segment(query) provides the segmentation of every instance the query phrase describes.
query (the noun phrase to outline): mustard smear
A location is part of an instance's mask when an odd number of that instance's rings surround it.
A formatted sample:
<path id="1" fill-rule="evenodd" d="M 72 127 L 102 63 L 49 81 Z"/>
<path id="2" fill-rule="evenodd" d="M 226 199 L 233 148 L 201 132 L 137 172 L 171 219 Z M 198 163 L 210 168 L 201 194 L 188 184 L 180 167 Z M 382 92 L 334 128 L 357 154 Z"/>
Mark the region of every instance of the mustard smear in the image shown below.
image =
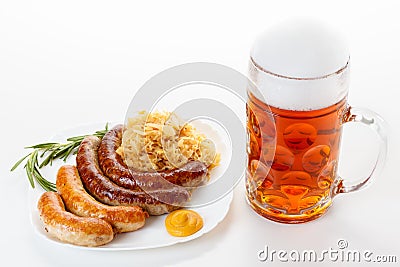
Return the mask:
<path id="1" fill-rule="evenodd" d="M 203 226 L 203 220 L 201 216 L 196 212 L 192 210 L 176 210 L 171 213 L 166 217 L 165 222 L 165 226 L 169 234 L 173 236 L 182 237 L 188 236 L 193 234 L 200 230 Z"/>

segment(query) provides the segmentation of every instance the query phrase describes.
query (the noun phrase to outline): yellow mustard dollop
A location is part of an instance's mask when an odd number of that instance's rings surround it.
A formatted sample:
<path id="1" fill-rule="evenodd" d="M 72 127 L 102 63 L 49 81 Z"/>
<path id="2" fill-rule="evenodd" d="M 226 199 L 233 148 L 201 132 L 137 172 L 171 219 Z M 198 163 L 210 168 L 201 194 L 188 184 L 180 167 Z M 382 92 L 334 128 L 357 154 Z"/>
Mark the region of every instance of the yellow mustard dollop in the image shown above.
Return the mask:
<path id="1" fill-rule="evenodd" d="M 203 226 L 203 220 L 201 216 L 196 212 L 192 210 L 176 210 L 171 213 L 166 217 L 165 222 L 165 226 L 169 234 L 173 236 L 182 237 L 188 236 L 193 234 L 200 230 Z"/>

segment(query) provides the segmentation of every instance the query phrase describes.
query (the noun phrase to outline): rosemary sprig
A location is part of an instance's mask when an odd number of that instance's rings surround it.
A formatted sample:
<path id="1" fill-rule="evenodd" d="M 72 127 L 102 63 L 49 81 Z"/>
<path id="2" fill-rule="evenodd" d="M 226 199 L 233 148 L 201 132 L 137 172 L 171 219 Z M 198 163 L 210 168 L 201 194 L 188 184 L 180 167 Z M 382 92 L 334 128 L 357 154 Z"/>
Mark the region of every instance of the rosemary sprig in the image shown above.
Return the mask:
<path id="1" fill-rule="evenodd" d="M 35 180 L 45 191 L 56 191 L 56 185 L 48 180 L 40 174 L 40 169 L 45 166 L 49 165 L 51 166 L 54 160 L 59 159 L 66 161 L 70 155 L 73 155 L 77 153 L 77 149 L 83 140 L 87 135 L 77 136 L 68 138 L 66 143 L 59 143 L 53 142 L 43 143 L 31 146 L 25 147 L 25 149 L 33 149 L 33 151 L 28 154 L 20 159 L 13 165 L 10 171 L 14 171 L 20 164 L 26 160 L 24 167 L 29 181 L 32 188 L 35 188 Z M 102 138 L 107 132 L 108 130 L 108 122 L 105 126 L 105 129 L 97 131 L 92 135 Z M 40 163 L 40 159 L 44 158 Z"/>

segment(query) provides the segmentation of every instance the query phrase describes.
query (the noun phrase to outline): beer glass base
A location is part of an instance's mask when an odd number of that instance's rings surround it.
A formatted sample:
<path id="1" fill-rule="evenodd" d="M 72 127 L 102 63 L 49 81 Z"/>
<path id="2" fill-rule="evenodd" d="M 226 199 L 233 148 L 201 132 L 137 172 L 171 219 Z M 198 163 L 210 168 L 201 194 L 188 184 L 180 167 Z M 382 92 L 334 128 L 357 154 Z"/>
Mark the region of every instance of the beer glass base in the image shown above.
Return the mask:
<path id="1" fill-rule="evenodd" d="M 329 207 L 331 206 L 332 200 L 330 200 L 323 204 L 321 207 L 309 210 L 309 211 L 303 214 L 287 214 L 279 211 L 272 208 L 265 208 L 258 205 L 247 196 L 246 195 L 246 199 L 251 208 L 259 215 L 269 220 L 281 223 L 290 224 L 296 224 L 305 223 L 316 219 L 320 217 L 325 214 Z"/>

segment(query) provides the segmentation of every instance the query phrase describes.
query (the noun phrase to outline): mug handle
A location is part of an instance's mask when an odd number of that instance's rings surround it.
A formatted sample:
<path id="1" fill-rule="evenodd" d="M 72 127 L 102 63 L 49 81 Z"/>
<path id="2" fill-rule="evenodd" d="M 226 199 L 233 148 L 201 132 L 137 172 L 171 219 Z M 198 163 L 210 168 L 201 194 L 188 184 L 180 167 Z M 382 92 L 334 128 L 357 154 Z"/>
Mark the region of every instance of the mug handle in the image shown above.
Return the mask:
<path id="1" fill-rule="evenodd" d="M 350 122 L 359 123 L 366 125 L 376 133 L 378 137 L 379 143 L 379 150 L 377 158 L 374 167 L 371 172 L 366 178 L 361 181 L 355 183 L 347 185 L 344 181 L 340 176 L 333 191 L 335 195 L 342 193 L 347 193 L 357 191 L 365 187 L 370 184 L 372 178 L 377 176 L 382 171 L 384 164 L 386 156 L 387 150 L 387 125 L 385 121 L 376 113 L 368 109 L 364 108 L 353 107 L 349 107 L 346 111 L 342 119 L 343 124 Z"/>

